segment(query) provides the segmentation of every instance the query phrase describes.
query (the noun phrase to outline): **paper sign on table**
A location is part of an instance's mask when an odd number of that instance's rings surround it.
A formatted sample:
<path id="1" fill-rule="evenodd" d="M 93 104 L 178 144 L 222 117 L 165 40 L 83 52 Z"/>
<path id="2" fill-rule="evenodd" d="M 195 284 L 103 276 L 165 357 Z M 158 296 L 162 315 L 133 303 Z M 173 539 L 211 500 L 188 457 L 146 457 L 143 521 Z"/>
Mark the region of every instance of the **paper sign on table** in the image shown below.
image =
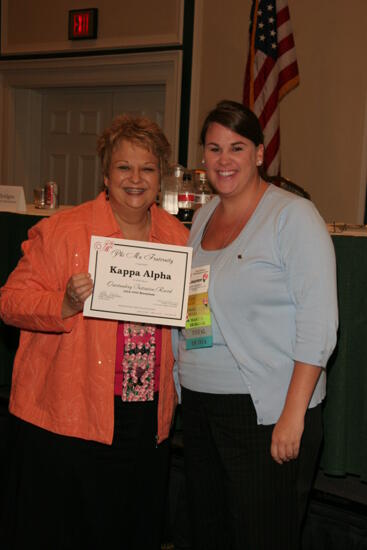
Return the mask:
<path id="1" fill-rule="evenodd" d="M 0 211 L 15 212 L 26 212 L 26 205 L 24 191 L 23 187 L 19 186 L 0 185 Z"/>

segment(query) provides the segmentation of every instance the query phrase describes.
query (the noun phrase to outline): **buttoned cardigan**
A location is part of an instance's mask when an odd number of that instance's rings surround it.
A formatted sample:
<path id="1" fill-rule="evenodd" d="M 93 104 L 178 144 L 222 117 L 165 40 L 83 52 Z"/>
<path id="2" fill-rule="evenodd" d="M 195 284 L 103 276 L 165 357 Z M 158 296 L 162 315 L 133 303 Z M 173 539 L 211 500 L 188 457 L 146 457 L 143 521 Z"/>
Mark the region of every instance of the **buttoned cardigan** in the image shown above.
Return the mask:
<path id="1" fill-rule="evenodd" d="M 219 251 L 210 273 L 209 302 L 226 345 L 238 365 L 239 372 L 244 381 L 243 388 L 250 393 L 257 415 L 258 424 L 272 425 L 277 422 L 283 409 L 294 367 L 296 361 L 322 367 L 321 374 L 310 401 L 310 407 L 314 407 L 324 399 L 326 387 L 326 364 L 336 344 L 338 317 L 335 252 L 324 221 L 311 201 L 270 185 L 263 196 L 251 218 L 234 241 Z M 193 391 L 213 393 L 213 372 L 205 367 L 205 349 L 186 350 L 184 340 L 180 338 L 179 353 L 179 377 L 181 385 Z M 193 268 L 202 265 L 204 255 L 200 249 L 203 232 L 221 198 L 215 197 L 198 211 L 190 235 L 188 244 L 193 247 Z M 221 364 L 221 353 L 212 355 L 218 363 L 216 387 L 221 387 L 221 380 L 226 377 L 226 364 Z M 205 385 L 205 374 L 210 377 Z M 204 365 L 199 365 L 202 356 Z"/>

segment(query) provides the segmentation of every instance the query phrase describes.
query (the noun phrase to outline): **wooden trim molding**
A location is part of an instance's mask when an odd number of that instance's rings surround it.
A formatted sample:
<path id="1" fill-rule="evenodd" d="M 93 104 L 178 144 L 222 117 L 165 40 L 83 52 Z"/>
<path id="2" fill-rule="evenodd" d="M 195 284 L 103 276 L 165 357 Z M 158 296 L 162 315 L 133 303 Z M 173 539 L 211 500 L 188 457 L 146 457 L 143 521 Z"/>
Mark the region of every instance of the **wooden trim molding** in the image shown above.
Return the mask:
<path id="1" fill-rule="evenodd" d="M 24 0 L 25 11 L 20 15 L 21 9 L 18 9 L 14 16 L 11 5 L 12 0 L 1 0 L 1 54 L 5 56 L 59 52 L 63 53 L 108 50 L 127 48 L 136 48 L 174 46 L 182 46 L 183 34 L 184 0 L 169 0 L 173 8 L 171 21 L 165 21 L 161 28 L 153 21 L 146 33 L 128 32 L 136 21 L 136 29 L 140 31 L 139 15 L 144 8 L 140 1 L 127 7 L 131 16 L 123 17 L 123 11 L 115 16 L 120 20 L 119 28 L 111 28 L 111 14 L 117 10 L 112 2 L 100 1 L 92 2 L 94 8 L 99 8 L 99 30 L 97 39 L 85 40 L 76 42 L 68 40 L 68 2 L 61 2 L 55 5 L 48 3 L 48 10 L 46 14 L 42 8 L 43 2 Z M 19 32 L 20 39 L 12 30 L 16 24 L 14 20 L 15 16 L 24 18 L 19 20 L 20 30 L 23 26 L 30 36 L 30 41 L 22 40 L 23 32 Z M 163 8 L 156 0 L 148 5 L 149 10 L 156 10 L 159 23 L 160 12 Z M 42 33 L 30 30 L 32 24 L 41 31 L 47 25 L 47 16 L 50 16 L 50 29 Z M 63 28 L 60 24 L 61 19 L 61 25 L 65 25 L 65 39 L 63 35 Z M 39 36 L 45 36 L 44 40 L 40 40 Z M 32 41 L 32 34 L 37 37 Z M 42 20 L 37 19 L 37 14 Z M 52 35 L 57 35 L 53 40 Z"/>

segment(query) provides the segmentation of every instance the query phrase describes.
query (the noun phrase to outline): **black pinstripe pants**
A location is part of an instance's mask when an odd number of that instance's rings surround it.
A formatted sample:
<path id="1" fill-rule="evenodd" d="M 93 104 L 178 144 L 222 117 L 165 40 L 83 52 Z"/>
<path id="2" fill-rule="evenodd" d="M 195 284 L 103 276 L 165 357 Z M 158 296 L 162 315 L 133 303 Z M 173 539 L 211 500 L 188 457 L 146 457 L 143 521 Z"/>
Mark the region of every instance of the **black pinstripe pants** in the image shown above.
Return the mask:
<path id="1" fill-rule="evenodd" d="M 195 550 L 297 550 L 300 546 L 301 529 L 314 476 L 322 435 L 321 405 L 309 410 L 306 415 L 304 432 L 298 459 L 279 465 L 271 458 L 270 448 L 273 426 L 257 425 L 256 415 L 250 395 L 214 395 L 182 389 L 182 406 L 186 473 L 188 491 L 189 511 L 191 519 Z"/>

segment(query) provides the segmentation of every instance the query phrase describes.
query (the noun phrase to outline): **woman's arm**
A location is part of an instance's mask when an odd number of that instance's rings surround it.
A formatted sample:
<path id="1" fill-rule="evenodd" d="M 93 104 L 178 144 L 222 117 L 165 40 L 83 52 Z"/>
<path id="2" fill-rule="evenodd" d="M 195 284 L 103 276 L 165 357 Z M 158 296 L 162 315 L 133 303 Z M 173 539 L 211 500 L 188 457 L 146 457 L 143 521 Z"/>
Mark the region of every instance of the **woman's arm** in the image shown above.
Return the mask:
<path id="1" fill-rule="evenodd" d="M 335 254 L 332 242 L 326 228 L 325 223 L 310 201 L 299 199 L 289 204 L 280 221 L 279 242 L 279 249 L 286 276 L 291 301 L 295 308 L 295 339 L 293 355 L 294 367 L 283 409 L 273 431 L 271 447 L 271 454 L 275 461 L 281 464 L 298 456 L 304 427 L 304 418 L 322 369 L 326 367 L 327 362 L 335 346 L 338 321 L 336 281 Z"/>
<path id="2" fill-rule="evenodd" d="M 5 285 L 1 288 L 0 299 L 0 315 L 4 322 L 24 330 L 47 332 L 63 332 L 71 330 L 75 322 L 71 317 L 82 310 L 86 290 L 91 286 L 91 281 L 87 273 L 81 274 L 85 269 L 85 259 L 80 257 L 80 243 L 74 244 L 74 235 L 69 231 L 68 236 L 61 225 L 59 230 L 56 224 L 47 217 L 29 230 L 29 239 L 22 244 L 23 254 L 17 266 L 10 275 Z M 80 280 L 75 286 L 74 277 L 89 278 L 89 282 L 82 283 L 89 287 L 83 291 L 79 287 Z M 79 275 L 70 275 L 77 272 Z M 74 294 L 77 299 L 73 301 Z"/>
<path id="3" fill-rule="evenodd" d="M 294 368 L 284 407 L 280 417 L 273 430 L 271 446 L 271 454 L 274 460 L 280 464 L 289 460 L 297 458 L 301 442 L 304 426 L 304 419 L 308 406 L 310 400 L 320 375 L 322 368 L 314 365 L 299 362 L 295 362 Z"/>

